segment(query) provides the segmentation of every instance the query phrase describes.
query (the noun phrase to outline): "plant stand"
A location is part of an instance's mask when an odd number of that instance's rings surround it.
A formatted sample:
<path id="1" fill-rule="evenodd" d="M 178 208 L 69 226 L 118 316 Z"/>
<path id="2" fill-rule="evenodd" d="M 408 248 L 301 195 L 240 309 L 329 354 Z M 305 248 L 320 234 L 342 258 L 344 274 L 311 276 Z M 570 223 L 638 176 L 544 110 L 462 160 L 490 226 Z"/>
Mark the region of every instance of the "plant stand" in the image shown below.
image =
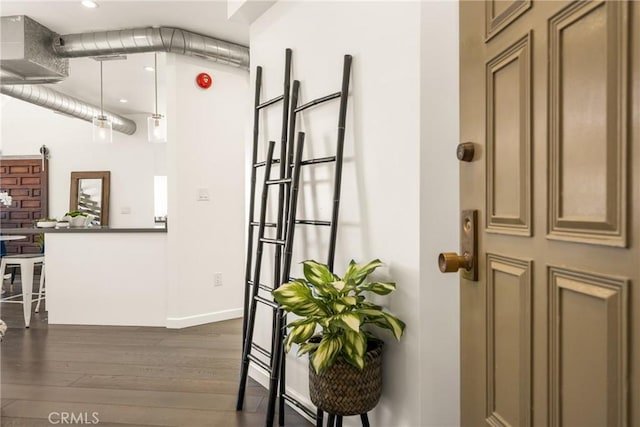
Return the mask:
<path id="1" fill-rule="evenodd" d="M 331 414 L 328 415 L 327 427 L 342 427 L 343 423 L 343 416 Z M 367 413 L 360 414 L 363 427 L 370 427 L 368 419 Z M 317 417 L 317 422 L 316 427 L 322 427 L 322 416 Z"/>

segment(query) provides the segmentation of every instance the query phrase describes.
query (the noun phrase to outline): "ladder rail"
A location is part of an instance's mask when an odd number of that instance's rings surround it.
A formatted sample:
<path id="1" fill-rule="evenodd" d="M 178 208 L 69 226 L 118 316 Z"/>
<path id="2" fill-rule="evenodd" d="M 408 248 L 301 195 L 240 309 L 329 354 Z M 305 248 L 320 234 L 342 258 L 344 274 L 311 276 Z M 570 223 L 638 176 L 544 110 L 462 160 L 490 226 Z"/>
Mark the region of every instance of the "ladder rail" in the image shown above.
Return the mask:
<path id="1" fill-rule="evenodd" d="M 256 70 L 256 82 L 254 98 L 254 123 L 253 136 L 251 180 L 250 189 L 249 213 L 247 232 L 247 251 L 245 269 L 243 319 L 242 333 L 243 343 L 243 347 L 246 333 L 248 317 L 250 285 L 248 283 L 250 279 L 252 263 L 253 243 L 254 227 L 250 225 L 254 222 L 255 195 L 257 174 L 255 165 L 257 161 L 257 157 L 259 137 L 259 128 L 257 125 L 260 114 L 257 108 L 260 103 L 260 99 L 262 72 L 262 67 L 258 66 Z"/>
<path id="2" fill-rule="evenodd" d="M 289 209 L 287 213 L 287 224 L 288 222 L 286 241 L 284 251 L 284 259 L 282 267 L 282 274 L 281 283 L 287 282 L 290 276 L 291 264 L 295 231 L 294 223 L 297 211 L 297 202 L 299 189 L 300 173 L 300 165 L 304 146 L 305 134 L 300 132 L 297 139 L 293 173 L 291 181 L 290 200 Z M 283 340 L 286 317 L 282 309 L 278 308 L 275 318 L 276 318 L 273 341 L 276 344 L 273 352 L 273 360 L 269 390 L 269 397 L 267 409 L 267 427 L 271 427 L 275 416 L 275 407 L 279 392 L 279 383 L 282 384 L 281 376 L 285 372 L 280 369 L 285 365 L 281 362 L 284 360 L 284 351 Z M 282 420 L 282 412 L 280 417 Z"/>
<path id="3" fill-rule="evenodd" d="M 249 310 L 245 334 L 245 340 L 243 346 L 240 382 L 236 407 L 236 410 L 242 410 L 244 402 L 248 372 L 254 330 L 257 305 L 256 297 L 258 293 L 259 287 L 255 285 L 251 287 Z M 268 199 L 269 186 L 263 184 L 261 199 L 260 213 L 258 233 L 258 238 L 256 248 L 256 257 L 254 265 L 253 280 L 253 284 L 259 284 L 262 264 L 262 256 L 264 243 L 262 239 L 264 238 L 266 214 Z M 267 156 L 267 163 L 265 167 L 265 181 L 269 178 L 275 144 L 275 141 L 270 141 Z"/>
<path id="4" fill-rule="evenodd" d="M 344 149 L 345 132 L 352 59 L 352 55 L 344 55 L 343 65 L 341 91 L 319 98 L 297 107 L 298 99 L 299 81 L 295 79 L 293 85 L 290 124 L 290 137 L 295 131 L 297 113 L 324 102 L 335 99 L 340 98 L 336 147 L 335 156 L 331 156 L 301 161 L 301 166 L 305 166 L 331 162 L 335 161 L 331 221 L 307 220 L 295 220 L 295 216 L 287 223 L 294 228 L 298 224 L 325 226 L 330 226 L 330 235 L 327 259 L 327 266 L 333 272 L 335 255 L 335 249 L 337 238 L 337 224 L 339 215 Z M 285 402 L 290 402 L 300 409 L 305 408 L 304 412 L 309 415 L 313 412 L 303 404 L 286 393 L 286 359 L 283 353 L 279 369 L 280 373 L 279 394 L 279 425 L 284 427 L 284 420 Z M 282 354 L 284 350 L 283 339 L 286 334 L 286 313 L 282 313 L 282 325 L 279 342 Z M 322 424 L 323 410 L 317 409 L 314 418 Z M 283 281 L 289 281 L 289 275 L 283 276 Z M 287 206 L 287 209 L 295 211 L 295 206 Z M 285 257 L 292 258 L 292 252 Z M 291 147 L 287 159 L 290 159 Z M 294 235 L 294 231 L 289 234 Z"/>
<path id="5" fill-rule="evenodd" d="M 287 135 L 289 105 L 292 55 L 292 50 L 288 48 L 285 51 L 285 66 L 283 86 L 283 94 L 261 104 L 262 74 L 263 71 L 261 66 L 256 67 L 256 78 L 254 100 L 254 114 L 252 146 L 251 181 L 250 189 L 249 212 L 247 231 L 246 260 L 245 270 L 242 339 L 244 347 L 248 318 L 249 302 L 251 272 L 253 261 L 254 240 L 255 206 L 257 172 L 257 168 L 262 167 L 266 167 L 266 161 L 258 163 L 259 130 L 260 110 L 272 105 L 283 100 L 282 109 L 283 113 L 283 122 L 281 138 L 281 144 L 286 147 L 288 134 Z M 269 163 L 280 163 L 281 159 L 272 159 Z"/>

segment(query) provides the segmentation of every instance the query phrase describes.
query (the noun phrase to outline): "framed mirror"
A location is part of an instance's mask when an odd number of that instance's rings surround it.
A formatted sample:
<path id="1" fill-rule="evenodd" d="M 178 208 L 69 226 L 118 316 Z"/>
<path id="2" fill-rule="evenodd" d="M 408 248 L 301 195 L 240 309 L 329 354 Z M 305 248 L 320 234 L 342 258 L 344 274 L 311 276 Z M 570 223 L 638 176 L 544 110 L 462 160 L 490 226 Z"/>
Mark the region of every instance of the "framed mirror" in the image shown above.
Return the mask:
<path id="1" fill-rule="evenodd" d="M 77 210 L 95 216 L 90 225 L 96 225 L 105 226 L 109 224 L 110 173 L 111 171 L 83 171 L 79 172 L 71 172 L 70 198 L 69 211 Z"/>

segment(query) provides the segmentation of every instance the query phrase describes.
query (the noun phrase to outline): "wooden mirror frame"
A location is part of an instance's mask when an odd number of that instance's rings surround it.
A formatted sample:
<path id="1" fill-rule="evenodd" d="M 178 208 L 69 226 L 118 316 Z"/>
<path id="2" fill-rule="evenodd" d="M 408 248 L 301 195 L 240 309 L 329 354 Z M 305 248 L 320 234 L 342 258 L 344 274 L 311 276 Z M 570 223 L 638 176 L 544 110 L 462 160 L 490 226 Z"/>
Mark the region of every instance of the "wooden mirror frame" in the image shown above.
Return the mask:
<path id="1" fill-rule="evenodd" d="M 69 203 L 69 211 L 77 210 L 78 206 L 77 203 L 78 198 L 79 182 L 82 179 L 102 179 L 102 185 L 100 225 L 106 227 L 109 223 L 109 210 L 110 188 L 110 171 L 80 171 L 78 172 L 71 172 L 70 198 Z"/>

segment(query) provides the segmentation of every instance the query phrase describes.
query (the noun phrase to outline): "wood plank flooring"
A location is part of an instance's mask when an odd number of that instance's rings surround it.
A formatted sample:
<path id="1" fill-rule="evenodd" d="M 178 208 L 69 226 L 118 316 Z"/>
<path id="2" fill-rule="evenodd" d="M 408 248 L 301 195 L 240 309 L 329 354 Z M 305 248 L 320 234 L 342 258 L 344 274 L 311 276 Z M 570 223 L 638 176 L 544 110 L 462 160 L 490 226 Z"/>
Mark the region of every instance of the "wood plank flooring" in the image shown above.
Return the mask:
<path id="1" fill-rule="evenodd" d="M 248 385 L 244 412 L 235 412 L 235 403 L 239 376 L 241 319 L 177 330 L 160 328 L 77 326 L 48 325 L 46 312 L 33 313 L 30 328 L 25 330 L 21 304 L 2 304 L 0 316 L 10 327 L 0 347 L 1 368 L 0 423 L 1 427 L 24 426 L 52 426 L 48 419 L 50 414 L 64 412 L 86 415 L 90 421 L 93 412 L 97 413 L 100 427 L 114 426 L 259 427 L 265 424 L 267 391 L 252 379 Z M 288 407 L 285 426 L 298 427 L 313 425 Z"/>

